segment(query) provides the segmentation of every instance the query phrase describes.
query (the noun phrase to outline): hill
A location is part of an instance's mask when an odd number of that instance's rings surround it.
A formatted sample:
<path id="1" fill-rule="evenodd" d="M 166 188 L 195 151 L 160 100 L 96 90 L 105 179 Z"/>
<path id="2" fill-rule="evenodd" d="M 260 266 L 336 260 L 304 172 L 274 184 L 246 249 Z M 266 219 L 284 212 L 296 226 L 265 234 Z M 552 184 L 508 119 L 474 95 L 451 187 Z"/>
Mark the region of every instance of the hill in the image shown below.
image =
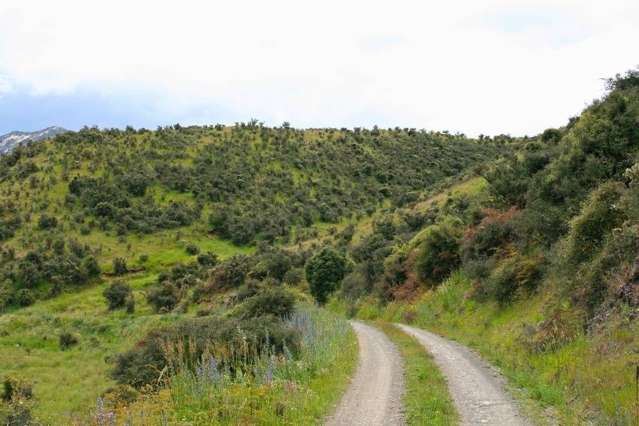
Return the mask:
<path id="1" fill-rule="evenodd" d="M 632 424 L 637 353 L 637 309 L 639 305 L 637 271 L 639 249 L 637 205 L 639 198 L 637 179 L 639 144 L 639 71 L 632 71 L 608 80 L 608 93 L 560 129 L 548 129 L 535 138 L 515 143 L 513 153 L 485 168 L 479 176 L 454 186 L 424 202 L 375 216 L 374 226 L 346 247 L 357 266 L 344 280 L 335 306 L 361 318 L 379 318 L 416 324 L 472 345 L 509 375 L 511 381 L 561 419 L 560 424 Z"/>
<path id="2" fill-rule="evenodd" d="M 294 129 L 287 125 L 271 129 L 255 121 L 231 126 L 182 127 L 178 125 L 152 131 L 85 128 L 76 133 L 64 133 L 42 143 L 20 146 L 0 158 L 0 237 L 3 245 L 0 266 L 0 369 L 13 392 L 7 398 L 16 416 L 33 416 L 47 423 L 62 423 L 113 410 L 142 390 L 141 403 L 162 396 L 154 392 L 157 378 L 180 380 L 180 374 L 160 374 L 167 365 L 162 349 L 155 344 L 157 335 L 177 346 L 183 337 L 199 342 L 188 364 L 197 364 L 215 343 L 215 362 L 234 371 L 267 367 L 270 361 L 262 355 L 265 335 L 269 350 L 293 352 L 295 360 L 303 359 L 318 369 L 298 371 L 295 386 L 309 387 L 320 400 L 292 399 L 314 409 L 294 413 L 319 417 L 339 393 L 330 390 L 345 385 L 355 352 L 338 350 L 355 343 L 343 321 L 330 320 L 313 311 L 293 324 L 285 320 L 294 302 L 303 308 L 309 299 L 304 270 L 306 260 L 321 246 L 336 235 L 347 237 L 348 231 L 380 209 L 393 208 L 428 197 L 428 192 L 510 149 L 502 140 L 472 140 L 463 136 L 406 129 Z M 227 358 L 239 344 L 231 330 L 240 330 L 260 355 L 255 359 Z M 326 335 L 303 338 L 308 321 L 327 329 Z M 160 401 L 140 408 L 147 413 L 170 407 Z M 319 381 L 318 371 L 331 368 L 330 380 Z M 226 421 L 232 425 L 242 413 L 233 411 Z M 290 363 L 281 367 L 282 374 L 292 374 Z M 168 357 L 172 362 L 188 362 L 183 357 Z M 108 407 L 94 407 L 99 396 Z M 178 415 L 176 409 L 156 415 Z M 247 384 L 247 395 L 256 388 Z M 229 349 L 218 353 L 220 345 Z"/>

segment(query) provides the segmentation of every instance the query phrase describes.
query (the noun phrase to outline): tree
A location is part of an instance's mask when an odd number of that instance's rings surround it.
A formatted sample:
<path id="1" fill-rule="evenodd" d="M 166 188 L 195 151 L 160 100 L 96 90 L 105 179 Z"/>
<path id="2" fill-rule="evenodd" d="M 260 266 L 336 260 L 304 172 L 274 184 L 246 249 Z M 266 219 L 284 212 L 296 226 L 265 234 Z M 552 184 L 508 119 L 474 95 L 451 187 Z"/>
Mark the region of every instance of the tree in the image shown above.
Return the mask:
<path id="1" fill-rule="evenodd" d="M 338 285 L 344 277 L 347 272 L 347 262 L 345 258 L 331 248 L 326 247 L 312 257 L 308 262 L 305 269 L 307 280 L 309 284 L 311 293 L 316 300 L 321 305 L 327 301 L 329 295 L 336 290 Z"/>

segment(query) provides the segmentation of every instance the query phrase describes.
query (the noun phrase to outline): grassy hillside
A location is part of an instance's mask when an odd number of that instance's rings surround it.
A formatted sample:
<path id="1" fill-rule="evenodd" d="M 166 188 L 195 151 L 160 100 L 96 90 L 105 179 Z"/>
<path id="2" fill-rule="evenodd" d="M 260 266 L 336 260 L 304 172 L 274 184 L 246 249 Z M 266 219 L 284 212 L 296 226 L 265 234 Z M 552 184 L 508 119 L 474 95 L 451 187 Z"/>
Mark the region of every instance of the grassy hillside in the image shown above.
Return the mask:
<path id="1" fill-rule="evenodd" d="M 253 122 L 229 127 L 169 127 L 154 131 L 85 129 L 20 149 L 0 159 L 0 377 L 4 382 L 0 419 L 20 422 L 30 418 L 53 424 L 99 422 L 115 416 L 118 422 L 142 412 L 159 419 L 178 415 L 191 421 L 216 415 L 224 423 L 286 420 L 293 423 L 319 421 L 346 383 L 354 365 L 355 343 L 343 322 L 318 312 L 308 318 L 323 333 L 308 335 L 302 324 L 291 323 L 289 317 L 310 298 L 303 267 L 316 250 L 334 238 L 360 238 L 376 212 L 425 199 L 434 188 L 509 149 L 501 140 L 472 141 L 462 136 L 403 129 L 297 130 L 288 127 L 268 128 Z M 228 402 L 210 405 L 184 386 L 203 386 L 193 374 L 213 361 L 224 382 L 206 391 L 214 399 Z M 268 384 L 251 376 L 257 368 L 275 369 Z M 255 395 L 269 395 L 265 406 L 254 408 Z M 276 366 L 269 365 L 270 355 L 284 361 Z M 232 407 L 248 403 L 246 412 Z"/>
<path id="2" fill-rule="evenodd" d="M 636 314 L 639 303 L 638 265 L 639 237 L 637 156 L 639 152 L 639 72 L 632 71 L 608 81 L 608 93 L 561 129 L 548 129 L 536 138 L 517 142 L 512 154 L 484 169 L 481 176 L 456 185 L 424 202 L 380 214 L 365 235 L 345 246 L 356 265 L 343 282 L 338 298 L 332 305 L 361 318 L 375 318 L 412 323 L 435 330 L 479 349 L 489 360 L 502 367 L 511 380 L 550 413 L 555 412 L 562 424 L 633 424 L 635 403 L 634 390 L 638 348 Z"/>

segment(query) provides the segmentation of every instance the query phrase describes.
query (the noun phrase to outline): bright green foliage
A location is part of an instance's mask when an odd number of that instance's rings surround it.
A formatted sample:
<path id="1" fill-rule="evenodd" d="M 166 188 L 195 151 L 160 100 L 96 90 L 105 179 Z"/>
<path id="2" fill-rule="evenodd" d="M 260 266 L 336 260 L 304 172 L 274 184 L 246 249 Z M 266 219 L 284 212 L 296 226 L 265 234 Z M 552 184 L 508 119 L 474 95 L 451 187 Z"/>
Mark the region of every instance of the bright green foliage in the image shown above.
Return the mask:
<path id="1" fill-rule="evenodd" d="M 334 250 L 327 247 L 315 254 L 308 262 L 305 268 L 306 278 L 309 284 L 311 293 L 318 303 L 322 306 L 327 300 L 329 295 L 336 290 L 339 284 L 347 272 L 347 260 L 340 254 Z"/>

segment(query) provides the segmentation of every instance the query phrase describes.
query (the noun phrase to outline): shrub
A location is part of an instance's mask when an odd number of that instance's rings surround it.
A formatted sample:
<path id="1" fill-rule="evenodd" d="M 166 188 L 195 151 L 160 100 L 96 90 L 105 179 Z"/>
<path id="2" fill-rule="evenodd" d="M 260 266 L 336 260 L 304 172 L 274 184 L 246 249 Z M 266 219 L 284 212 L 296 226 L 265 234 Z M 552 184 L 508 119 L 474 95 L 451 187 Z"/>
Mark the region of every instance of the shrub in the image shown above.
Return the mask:
<path id="1" fill-rule="evenodd" d="M 90 277 L 96 277 L 100 275 L 101 271 L 100 267 L 97 261 L 94 256 L 88 256 L 83 259 L 82 263 L 82 267 L 86 274 Z"/>
<path id="2" fill-rule="evenodd" d="M 260 316 L 270 315 L 281 318 L 285 318 L 289 316 L 293 313 L 295 304 L 295 298 L 290 292 L 280 288 L 266 288 L 255 295 L 247 299 L 240 308 L 239 312 L 239 316 L 244 319 L 262 317 Z"/>
<path id="3" fill-rule="evenodd" d="M 79 342 L 78 338 L 74 335 L 68 332 L 64 332 L 59 335 L 59 345 L 61 350 L 66 350 L 77 344 Z"/>
<path id="4" fill-rule="evenodd" d="M 182 294 L 180 290 L 175 284 L 170 281 L 165 281 L 151 289 L 147 295 L 147 300 L 149 304 L 151 304 L 156 312 L 164 312 L 173 310 L 180 300 L 181 300 Z"/>
<path id="5" fill-rule="evenodd" d="M 135 300 L 132 294 L 126 299 L 125 306 L 126 312 L 129 314 L 133 314 L 135 311 Z"/>
<path id="6" fill-rule="evenodd" d="M 127 263 L 125 258 L 119 257 L 114 259 L 112 264 L 113 266 L 113 274 L 117 276 L 122 275 L 128 273 L 128 268 Z"/>
<path id="7" fill-rule="evenodd" d="M 198 254 L 200 250 L 199 251 L 199 247 L 194 244 L 188 244 L 185 250 L 187 254 L 192 256 Z"/>
<path id="8" fill-rule="evenodd" d="M 501 263 L 492 273 L 488 279 L 487 290 L 488 295 L 493 297 L 502 305 L 506 304 L 511 301 L 518 291 L 523 291 L 530 292 L 534 290 L 542 277 L 542 272 L 543 258 L 539 257 L 526 257 L 519 255 L 514 255 Z"/>
<path id="9" fill-rule="evenodd" d="M 130 350 L 117 356 L 114 368 L 111 373 L 112 377 L 121 384 L 128 384 L 137 388 L 150 384 L 156 384 L 162 371 L 166 371 L 165 377 L 170 374 L 175 373 L 177 368 L 194 368 L 200 360 L 205 351 L 217 360 L 220 368 L 228 367 L 231 372 L 245 368 L 251 369 L 251 362 L 265 352 L 270 351 L 280 354 L 287 350 L 296 355 L 299 345 L 299 336 L 290 328 L 274 318 L 265 317 L 245 320 L 237 319 L 222 319 L 214 317 L 202 317 L 182 321 L 173 326 L 154 330 L 148 334 Z"/>
<path id="10" fill-rule="evenodd" d="M 346 259 L 334 250 L 327 247 L 317 253 L 307 262 L 305 270 L 311 293 L 316 300 L 321 305 L 327 302 L 328 297 L 337 287 L 348 271 Z"/>
<path id="11" fill-rule="evenodd" d="M 451 222 L 445 222 L 441 224 L 432 226 L 422 242 L 416 261 L 416 271 L 421 280 L 430 286 L 436 286 L 449 276 L 451 272 L 457 268 L 460 264 L 459 247 L 459 232 L 455 228 L 459 228 L 461 224 L 455 224 Z"/>
<path id="12" fill-rule="evenodd" d="M 17 291 L 15 297 L 16 302 L 19 306 L 24 307 L 32 305 L 35 301 L 35 297 L 33 293 L 30 289 L 23 288 Z"/>
<path id="13" fill-rule="evenodd" d="M 576 263 L 589 259 L 600 247 L 607 233 L 621 224 L 625 218 L 625 214 L 617 204 L 623 191 L 623 187 L 620 183 L 610 182 L 599 186 L 584 204 L 581 213 L 571 223 L 571 228 L 568 237 L 568 253 L 569 259 Z"/>
<path id="14" fill-rule="evenodd" d="M 57 226 L 58 222 L 56 217 L 50 216 L 44 214 L 40 216 L 38 223 L 38 227 L 43 230 L 49 229 L 53 228 Z"/>
<path id="15" fill-rule="evenodd" d="M 131 297 L 132 293 L 130 286 L 122 282 L 119 281 L 112 283 L 109 287 L 104 290 L 103 294 L 108 304 L 109 310 L 113 310 L 118 309 L 124 307 L 128 299 Z"/>
<path id="16" fill-rule="evenodd" d="M 301 283 L 304 277 L 304 273 L 303 269 L 299 268 L 294 268 L 288 270 L 284 275 L 282 279 L 283 282 L 289 285 L 297 285 Z"/>
<path id="17" fill-rule="evenodd" d="M 197 261 L 199 265 L 207 267 L 211 267 L 216 265 L 218 261 L 217 255 L 209 251 L 210 252 L 203 253 L 198 255 L 197 257 Z"/>

